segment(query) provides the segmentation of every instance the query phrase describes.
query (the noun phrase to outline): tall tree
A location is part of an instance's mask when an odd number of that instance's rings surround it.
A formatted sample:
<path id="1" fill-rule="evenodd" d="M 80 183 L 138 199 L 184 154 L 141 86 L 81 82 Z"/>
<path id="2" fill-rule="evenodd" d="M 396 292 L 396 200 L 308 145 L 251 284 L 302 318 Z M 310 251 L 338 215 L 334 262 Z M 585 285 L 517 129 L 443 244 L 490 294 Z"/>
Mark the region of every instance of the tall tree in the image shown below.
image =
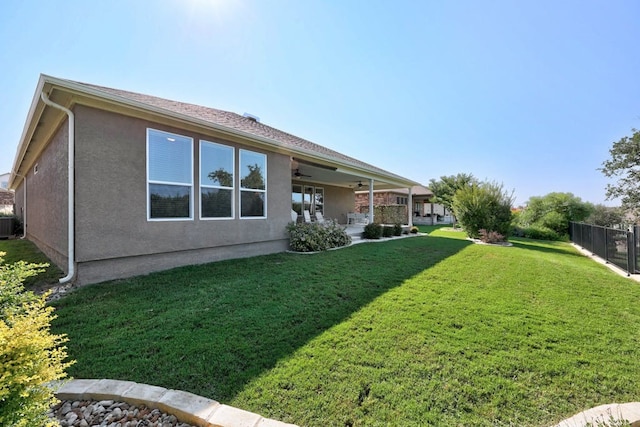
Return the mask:
<path id="1" fill-rule="evenodd" d="M 612 158 L 603 162 L 603 167 L 599 169 L 606 177 L 617 179 L 617 182 L 613 184 L 607 184 L 606 191 L 606 195 L 608 200 L 620 198 L 624 210 L 638 216 L 640 205 L 640 130 L 632 129 L 633 133 L 631 137 L 626 136 L 615 142 L 609 151 Z"/>
<path id="2" fill-rule="evenodd" d="M 473 184 L 477 184 L 478 181 L 472 174 L 460 173 L 456 175 L 441 176 L 439 180 L 431 179 L 429 182 L 429 188 L 434 194 L 433 202 L 436 203 L 441 204 L 450 211 L 453 211 L 453 200 L 457 191 Z"/>

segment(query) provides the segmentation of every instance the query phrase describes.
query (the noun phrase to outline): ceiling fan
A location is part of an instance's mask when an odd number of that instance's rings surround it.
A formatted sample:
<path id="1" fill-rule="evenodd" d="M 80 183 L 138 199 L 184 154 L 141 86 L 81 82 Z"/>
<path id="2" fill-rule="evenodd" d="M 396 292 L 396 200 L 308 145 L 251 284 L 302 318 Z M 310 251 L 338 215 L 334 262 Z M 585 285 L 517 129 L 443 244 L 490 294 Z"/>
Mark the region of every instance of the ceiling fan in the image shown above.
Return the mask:
<path id="1" fill-rule="evenodd" d="M 356 187 L 358 188 L 356 189 L 360 189 L 366 186 L 365 183 L 364 185 L 360 179 L 355 186 Z"/>
<path id="2" fill-rule="evenodd" d="M 311 175 L 307 175 L 300 172 L 299 168 L 298 167 L 295 171 L 293 175 L 297 178 L 306 177 L 311 177 Z"/>

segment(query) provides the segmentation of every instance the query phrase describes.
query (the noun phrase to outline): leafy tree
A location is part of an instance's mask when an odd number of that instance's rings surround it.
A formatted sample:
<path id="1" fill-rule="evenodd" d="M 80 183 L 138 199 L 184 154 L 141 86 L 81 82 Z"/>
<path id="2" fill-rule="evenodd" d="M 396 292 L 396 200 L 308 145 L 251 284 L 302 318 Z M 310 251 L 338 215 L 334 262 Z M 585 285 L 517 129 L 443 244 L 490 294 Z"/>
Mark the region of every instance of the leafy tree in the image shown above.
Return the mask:
<path id="1" fill-rule="evenodd" d="M 600 169 L 606 177 L 617 179 L 616 184 L 607 184 L 606 191 L 606 195 L 608 200 L 620 198 L 624 210 L 632 213 L 637 216 L 640 205 L 640 130 L 632 129 L 633 133 L 631 137 L 626 136 L 615 142 L 609 151 L 612 158 L 605 161 Z"/>
<path id="2" fill-rule="evenodd" d="M 507 237 L 510 231 L 512 214 L 511 209 L 513 202 L 513 195 L 506 192 L 501 184 L 493 182 L 480 182 L 462 187 L 455 194 L 453 200 L 453 209 L 467 235 L 473 238 L 480 238 L 484 229 L 485 234 L 493 232 Z"/>
<path id="3" fill-rule="evenodd" d="M 537 196 L 531 197 L 527 203 L 525 208 L 518 217 L 519 225 L 526 227 L 536 227 L 551 230 L 562 236 L 568 234 L 570 221 L 578 222 L 585 220 L 593 210 L 593 205 L 570 193 L 553 192 L 541 197 Z"/>
<path id="4" fill-rule="evenodd" d="M 0 361 L 0 425 L 15 427 L 42 426 L 54 426 L 58 424 L 48 418 L 47 411 L 56 400 L 53 391 L 46 383 L 60 379 L 66 375 L 64 371 L 72 362 L 65 362 L 66 350 L 62 345 L 66 340 L 66 336 L 50 334 L 50 321 L 54 318 L 53 307 L 46 307 L 46 295 L 38 296 L 24 289 L 22 282 L 41 271 L 48 264 L 28 264 L 22 261 L 11 265 L 4 265 L 1 257 L 5 254 L 0 251 Z"/>
<path id="5" fill-rule="evenodd" d="M 457 217 L 457 215 L 453 207 L 453 200 L 457 191 L 473 184 L 477 184 L 478 181 L 472 174 L 460 173 L 456 175 L 441 176 L 439 180 L 431 179 L 429 182 L 429 188 L 434 194 L 432 201 L 435 203 L 441 204 Z"/>
<path id="6" fill-rule="evenodd" d="M 233 187 L 233 174 L 227 171 L 222 168 L 220 168 L 215 171 L 211 172 L 207 175 L 209 179 L 213 181 L 213 183 L 217 182 L 219 186 L 229 187 Z"/>
<path id="7" fill-rule="evenodd" d="M 620 208 L 614 207 L 610 207 L 600 204 L 594 206 L 592 213 L 585 221 L 585 222 L 596 225 L 606 227 L 610 227 L 624 223 L 624 218 Z"/>
<path id="8" fill-rule="evenodd" d="M 259 189 L 265 189 L 264 176 L 262 172 L 261 168 L 257 163 L 253 165 L 247 165 L 249 172 L 245 177 L 241 179 L 241 188 Z"/>

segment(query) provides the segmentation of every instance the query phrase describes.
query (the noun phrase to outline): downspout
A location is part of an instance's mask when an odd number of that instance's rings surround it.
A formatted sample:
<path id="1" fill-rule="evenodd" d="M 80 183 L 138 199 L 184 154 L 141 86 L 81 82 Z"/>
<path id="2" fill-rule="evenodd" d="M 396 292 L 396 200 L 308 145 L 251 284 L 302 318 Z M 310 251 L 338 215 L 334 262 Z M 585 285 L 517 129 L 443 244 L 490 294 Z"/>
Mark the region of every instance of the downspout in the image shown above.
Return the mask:
<path id="1" fill-rule="evenodd" d="M 75 214 L 74 209 L 74 154 L 75 141 L 74 137 L 75 131 L 75 124 L 74 115 L 72 111 L 62 106 L 51 101 L 43 91 L 41 94 L 41 99 L 45 104 L 62 111 L 67 114 L 68 118 L 68 208 L 68 268 L 67 275 L 59 280 L 61 284 L 69 282 L 75 277 L 75 227 L 74 218 Z"/>
<path id="2" fill-rule="evenodd" d="M 17 176 L 23 178 L 23 219 L 22 217 L 23 225 L 23 234 L 21 238 L 19 239 L 25 239 L 26 237 L 27 220 L 27 177 L 19 174 L 14 171 L 13 173 Z M 15 216 L 15 211 L 14 214 Z"/>

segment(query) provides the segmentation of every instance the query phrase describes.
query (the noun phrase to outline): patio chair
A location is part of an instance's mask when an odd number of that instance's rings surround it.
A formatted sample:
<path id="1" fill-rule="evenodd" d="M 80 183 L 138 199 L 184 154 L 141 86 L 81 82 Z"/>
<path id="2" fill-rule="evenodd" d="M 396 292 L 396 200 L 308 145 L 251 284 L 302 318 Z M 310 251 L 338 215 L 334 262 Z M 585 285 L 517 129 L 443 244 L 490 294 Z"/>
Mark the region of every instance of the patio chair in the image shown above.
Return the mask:
<path id="1" fill-rule="evenodd" d="M 318 211 L 315 212 L 316 220 L 317 222 L 321 224 L 324 224 L 325 222 L 325 220 L 322 213 Z"/>
<path id="2" fill-rule="evenodd" d="M 305 210 L 303 211 L 304 221 L 306 223 L 312 223 L 311 218 L 309 210 Z"/>

